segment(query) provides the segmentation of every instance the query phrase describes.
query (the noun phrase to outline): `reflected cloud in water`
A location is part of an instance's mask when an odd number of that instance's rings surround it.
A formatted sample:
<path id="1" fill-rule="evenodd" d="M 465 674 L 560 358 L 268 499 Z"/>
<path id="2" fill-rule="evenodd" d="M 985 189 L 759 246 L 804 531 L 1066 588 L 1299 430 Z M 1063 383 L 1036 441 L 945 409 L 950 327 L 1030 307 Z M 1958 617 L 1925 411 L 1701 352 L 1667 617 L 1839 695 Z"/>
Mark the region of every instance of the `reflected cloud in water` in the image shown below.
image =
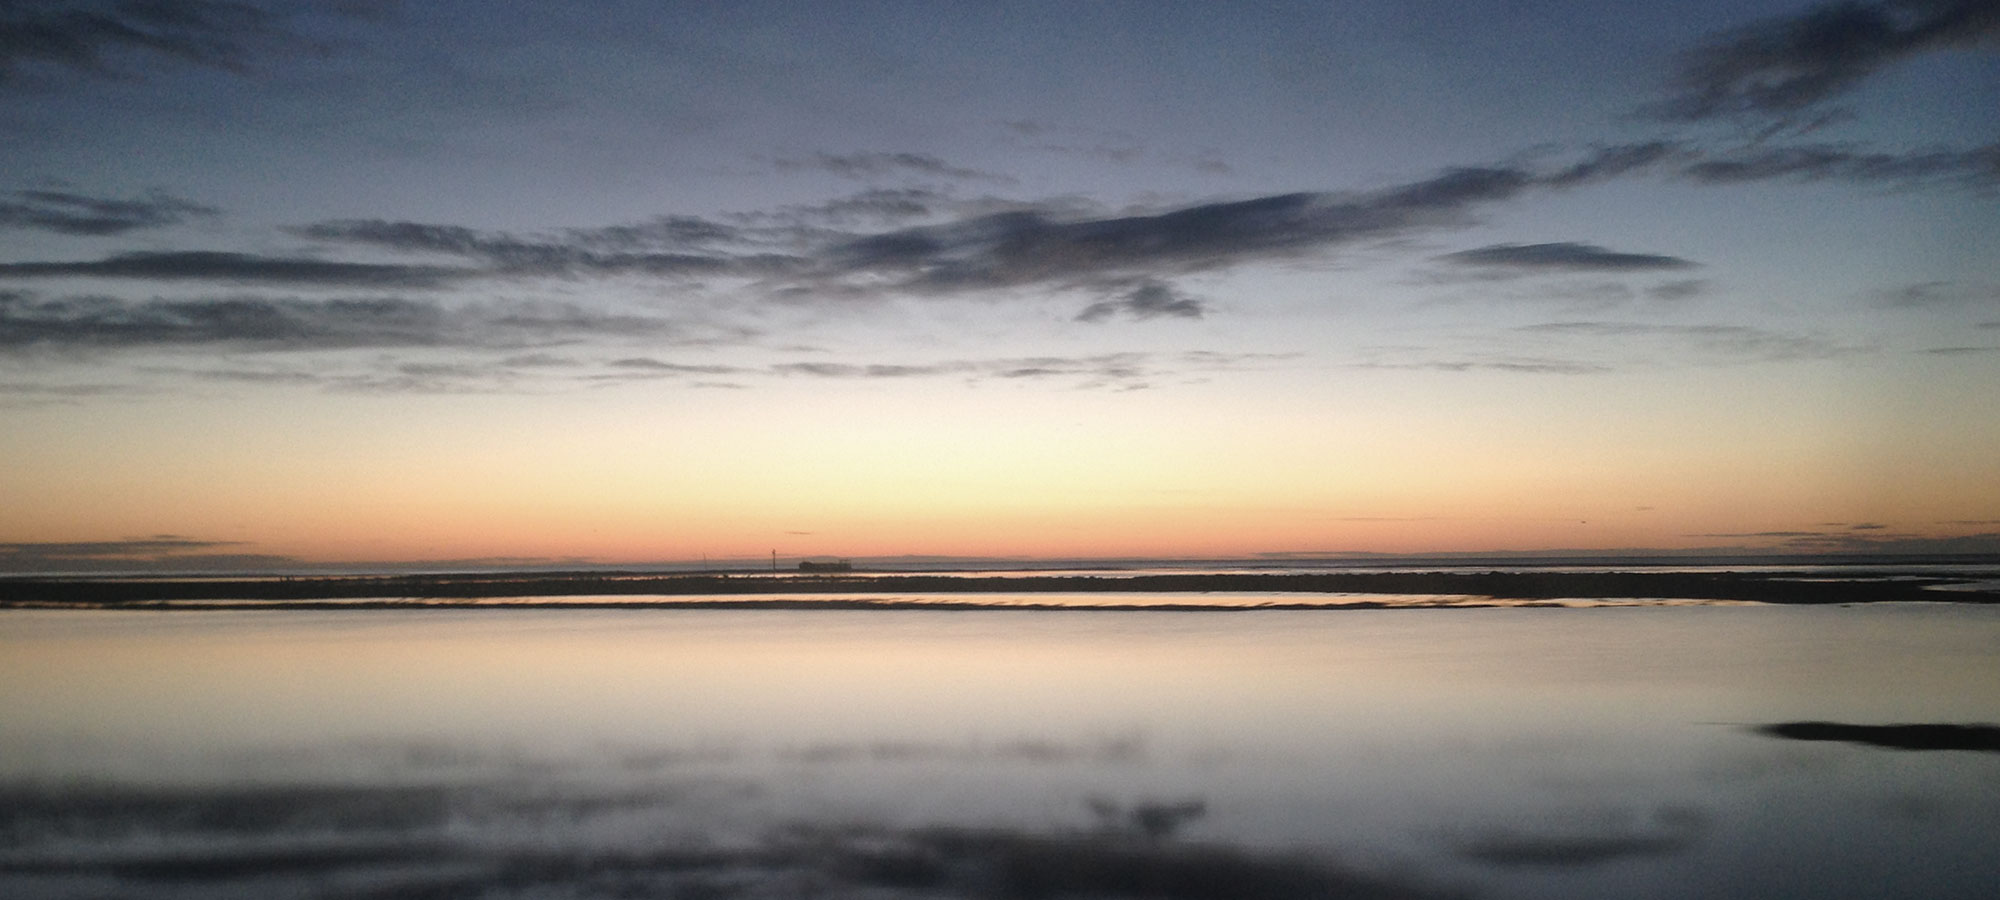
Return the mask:
<path id="1" fill-rule="evenodd" d="M 1609 814 L 1588 817 L 1583 821 L 1535 829 L 1501 828 L 1455 843 L 1456 852 L 1468 859 L 1495 866 L 1575 866 L 1599 864 L 1618 859 L 1679 853 L 1691 849 L 1709 828 L 1709 816 L 1698 810 L 1668 806 L 1654 811 L 1647 820 L 1635 821 L 1631 815 Z"/>
<path id="2" fill-rule="evenodd" d="M 1205 810 L 1204 801 L 1088 801 L 1097 826 L 1063 828 L 786 822 L 734 837 L 701 828 L 715 785 L 620 793 L 571 784 L 364 786 L 167 787 L 89 783 L 0 787 L 0 828 L 8 847 L 0 856 L 0 880 L 14 897 L 65 897 L 81 892 L 113 896 L 484 897 L 865 897 L 996 898 L 1141 897 L 1175 900 L 1459 897 L 1433 884 L 1346 865 L 1324 854 L 1268 851 L 1226 842 L 1176 840 L 1173 831 Z"/>

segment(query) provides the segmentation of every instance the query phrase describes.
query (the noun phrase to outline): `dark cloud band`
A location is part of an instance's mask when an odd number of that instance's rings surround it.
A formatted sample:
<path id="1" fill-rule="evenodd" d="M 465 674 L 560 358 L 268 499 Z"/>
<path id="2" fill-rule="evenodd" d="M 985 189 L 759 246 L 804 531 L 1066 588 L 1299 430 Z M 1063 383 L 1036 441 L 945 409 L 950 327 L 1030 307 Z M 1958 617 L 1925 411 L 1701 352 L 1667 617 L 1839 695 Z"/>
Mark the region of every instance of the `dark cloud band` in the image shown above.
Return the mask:
<path id="1" fill-rule="evenodd" d="M 0 229 L 30 229 L 70 235 L 89 236 L 116 235 L 135 230 L 178 224 L 191 218 L 216 215 L 217 209 L 162 194 L 153 194 L 137 199 L 120 199 L 93 197 L 65 192 L 28 190 L 13 192 L 10 199 L 0 199 Z"/>
<path id="2" fill-rule="evenodd" d="M 0 263 L 0 279 L 51 278 L 103 278 L 160 281 L 202 281 L 350 287 L 385 287 L 420 288 L 440 286 L 451 281 L 477 274 L 474 270 L 429 266 L 387 265 L 208 251 L 126 253 L 91 261 Z"/>
<path id="3" fill-rule="evenodd" d="M 1683 258 L 1664 255 L 1612 251 L 1594 244 L 1567 242 L 1528 244 L 1500 244 L 1438 256 L 1440 261 L 1456 265 L 1495 267 L 1529 270 L 1587 271 L 1646 271 L 1693 268 L 1696 264 Z"/>
<path id="4" fill-rule="evenodd" d="M 591 310 L 568 304 L 478 304 L 453 308 L 430 301 L 396 298 L 314 300 L 253 297 L 128 301 L 94 296 L 43 300 L 22 292 L 0 292 L 0 350 L 231 346 L 254 350 L 299 350 L 416 347 L 514 347 L 550 344 L 585 336 L 673 336 L 677 327 L 664 319 Z"/>
<path id="5" fill-rule="evenodd" d="M 8 4 L 0 7 L 0 85 L 7 83 L 22 64 L 34 63 L 97 75 L 119 72 L 113 60 L 165 61 L 240 72 L 260 50 L 287 37 L 267 12 L 245 4 L 199 0 L 129 0 L 117 3 L 61 3 L 37 9 Z"/>
<path id="6" fill-rule="evenodd" d="M 935 156 L 911 152 L 864 152 L 841 154 L 821 152 L 805 158 L 788 158 L 777 160 L 775 164 L 780 170 L 816 169 L 849 179 L 867 180 L 900 174 L 915 174 L 955 180 L 977 180 L 1012 182 L 1011 178 L 975 169 L 953 165 Z"/>
<path id="7" fill-rule="evenodd" d="M 1220 268 L 1250 261 L 1294 256 L 1362 240 L 1382 238 L 1422 228 L 1460 224 L 1479 206 L 1513 198 L 1538 184 L 1534 173 L 1512 168 L 1451 169 L 1427 179 L 1367 194 L 1294 193 L 1192 206 L 1154 214 L 1066 220 L 1035 210 L 1015 211 L 948 224 L 887 232 L 854 239 L 828 249 L 829 275 L 892 276 L 905 289 L 928 292 L 992 288 L 1033 283 L 1066 284 L 1082 279 Z"/>
<path id="8" fill-rule="evenodd" d="M 797 259 L 774 253 L 724 254 L 711 250 L 712 245 L 750 241 L 738 228 L 694 217 L 661 217 L 643 224 L 572 230 L 551 238 L 528 238 L 460 226 L 384 220 L 340 220 L 321 222 L 293 229 L 293 233 L 309 239 L 353 244 L 408 253 L 435 253 L 477 260 L 487 265 L 486 275 L 551 277 L 633 274 L 667 277 L 777 274 L 798 267 Z"/>
<path id="9" fill-rule="evenodd" d="M 1674 94 L 1648 111 L 1668 120 L 1693 121 L 1735 115 L 1787 117 L 1846 93 L 1882 68 L 1918 54 L 1959 47 L 1995 44 L 2000 38 L 2000 3 L 1993 0 L 1885 0 L 1869 3 L 1846 0 L 1816 6 L 1794 15 L 1766 20 L 1729 33 L 1686 54 L 1674 81 Z"/>
<path id="10" fill-rule="evenodd" d="M 1900 153 L 1878 152 L 1833 144 L 1768 147 L 1713 155 L 1686 165 L 1681 171 L 1684 176 L 1705 184 L 1733 184 L 1766 180 L 1825 181 L 1902 184 L 1942 181 L 1957 181 L 1988 190 L 2000 185 L 2000 142 L 1967 150 L 1938 149 Z"/>

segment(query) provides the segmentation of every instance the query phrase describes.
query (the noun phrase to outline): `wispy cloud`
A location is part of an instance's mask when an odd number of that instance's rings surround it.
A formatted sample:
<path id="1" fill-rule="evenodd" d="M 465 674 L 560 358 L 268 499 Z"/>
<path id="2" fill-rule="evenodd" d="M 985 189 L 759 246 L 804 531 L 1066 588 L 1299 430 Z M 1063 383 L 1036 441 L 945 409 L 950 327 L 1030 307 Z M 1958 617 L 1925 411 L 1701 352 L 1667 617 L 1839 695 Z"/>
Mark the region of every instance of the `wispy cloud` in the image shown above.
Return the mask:
<path id="1" fill-rule="evenodd" d="M 1664 255 L 1613 251 L 1594 244 L 1566 242 L 1528 244 L 1499 244 L 1436 256 L 1439 261 L 1455 265 L 1504 268 L 1531 271 L 1648 271 L 1692 268 L 1698 264 L 1679 257 Z"/>
<path id="2" fill-rule="evenodd" d="M 1948 281 L 1925 281 L 1884 290 L 1878 295 L 1883 303 L 1894 307 L 1933 309 L 1937 310 L 1984 306 L 2000 306 L 2000 286 L 1988 285 L 1972 285 Z"/>
<path id="3" fill-rule="evenodd" d="M 1202 300 L 1186 295 L 1167 283 L 1149 279 L 1143 279 L 1128 288 L 1122 287 L 1120 296 L 1090 304 L 1076 316 L 1077 321 L 1100 322 L 1121 314 L 1131 319 L 1140 320 L 1164 317 L 1202 318 L 1206 310 Z"/>
<path id="4" fill-rule="evenodd" d="M 648 357 L 619 358 L 605 365 L 610 371 L 584 377 L 596 381 L 636 381 L 727 376 L 742 378 L 787 378 L 841 380 L 894 380 L 953 378 L 968 382 L 1040 380 L 1067 381 L 1077 387 L 1129 389 L 1147 384 L 1149 380 L 1205 372 L 1230 371 L 1267 366 L 1296 358 L 1293 354 L 1253 353 L 1229 353 L 1200 350 L 1169 354 L 1131 352 L 1077 356 L 1040 356 L 886 362 L 852 362 L 810 361 L 752 366 L 688 364 Z"/>
<path id="5" fill-rule="evenodd" d="M 320 376 L 321 384 L 332 391 L 383 394 L 476 394 L 509 393 L 516 391 L 519 371 L 503 365 L 469 362 L 434 363 L 403 362 L 364 372 Z"/>
<path id="6" fill-rule="evenodd" d="M 1695 151 L 1676 142 L 1662 140 L 1597 147 L 1582 159 L 1545 176 L 1542 181 L 1554 187 L 1569 187 L 1599 182 L 1650 169 L 1664 162 L 1694 155 Z"/>
<path id="7" fill-rule="evenodd" d="M 1614 367 L 1605 364 L 1578 360 L 1528 357 L 1483 356 L 1475 358 L 1441 359 L 1378 360 L 1351 364 L 1354 369 L 1431 371 L 1456 373 L 1485 371 L 1521 374 L 1576 375 L 1595 375 L 1615 371 Z"/>
<path id="8" fill-rule="evenodd" d="M 694 365 L 668 362 L 648 357 L 631 357 L 614 360 L 607 364 L 610 368 L 641 377 L 669 377 L 726 375 L 741 374 L 752 370 L 743 367 L 726 365 Z"/>
<path id="9" fill-rule="evenodd" d="M 0 199 L 0 229 L 31 229 L 70 235 L 91 236 L 117 235 L 135 230 L 178 224 L 191 218 L 217 215 L 218 209 L 160 193 L 155 193 L 132 199 L 103 198 L 59 191 L 21 190 L 4 196 L 12 199 Z"/>
<path id="10" fill-rule="evenodd" d="M 1861 348 L 1836 343 L 1815 336 L 1787 334 L 1750 326 L 1721 324 L 1681 325 L 1596 321 L 1565 321 L 1519 326 L 1515 329 L 1519 333 L 1591 339 L 1663 339 L 1677 342 L 1687 349 L 1733 359 L 1756 361 L 1782 361 L 1832 358 L 1858 352 Z"/>
<path id="11" fill-rule="evenodd" d="M 740 218 L 753 222 L 776 222 L 798 224 L 830 224 L 838 226 L 860 223 L 892 223 L 928 217 L 940 210 L 956 205 L 949 194 L 928 188 L 904 187 L 900 188 L 873 188 L 820 203 L 787 205 L 770 211 L 741 214 Z"/>
<path id="12" fill-rule="evenodd" d="M 1235 170 L 1213 150 L 1191 153 L 1165 153 L 1150 149 L 1135 135 L 1125 131 L 1060 126 L 1041 120 L 1016 119 L 997 122 L 1005 140 L 1026 149 L 1121 166 L 1148 164 L 1185 168 L 1205 174 L 1230 174 Z"/>
<path id="13" fill-rule="evenodd" d="M 1699 279 L 1684 279 L 1664 282 L 1647 289 L 1646 296 L 1658 300 L 1681 300 L 1700 295 L 1707 289 L 1707 282 Z"/>
<path id="14" fill-rule="evenodd" d="M 1512 168 L 1452 169 L 1422 180 L 1364 194 L 1297 193 L 1195 205 L 1157 213 L 1088 219 L 1061 219 L 1031 209 L 943 224 L 853 238 L 828 250 L 833 273 L 894 277 L 902 288 L 921 291 L 952 291 L 1131 274 L 1141 275 L 1218 268 L 1249 261 L 1289 257 L 1363 240 L 1383 238 L 1422 228 L 1463 224 L 1476 208 L 1520 195 L 1538 182 L 1534 173 Z"/>
<path id="15" fill-rule="evenodd" d="M 1751 326 L 1719 324 L 1683 325 L 1604 321 L 1559 321 L 1512 327 L 1499 333 L 1481 335 L 1464 349 L 1432 346 L 1375 347 L 1360 360 L 1346 364 L 1348 368 L 1444 372 L 1492 372 L 1528 375 L 1597 375 L 1640 368 L 1678 367 L 1694 362 L 1706 364 L 1764 363 L 1830 359 L 1865 350 L 1813 336 L 1781 333 Z"/>
<path id="16" fill-rule="evenodd" d="M 1987 555 L 2000 553 L 2000 533 L 1993 532 L 1957 535 L 1928 534 L 1890 529 L 1886 527 L 1847 527 L 1831 526 L 1813 530 L 1782 530 L 1750 532 L 1694 534 L 1687 537 L 1753 540 L 1759 545 L 1800 553 Z M 1965 521 L 1948 524 L 1967 525 L 1994 524 L 1989 522 Z"/>
<path id="17" fill-rule="evenodd" d="M 912 364 L 856 364 L 821 362 L 787 363 L 772 365 L 768 371 L 775 375 L 835 379 L 899 379 L 944 376 L 955 376 L 973 380 L 1000 379 L 1081 379 L 1081 387 L 1128 385 L 1147 376 L 1152 356 L 1144 353 L 1116 353 L 1078 357 L 1041 356 L 976 360 L 957 360 Z"/>
<path id="18" fill-rule="evenodd" d="M 199 368 L 150 366 L 144 369 L 148 374 L 184 377 L 199 381 L 236 385 L 309 387 L 335 393 L 457 395 L 531 392 L 548 384 L 548 378 L 531 376 L 531 371 L 496 361 L 471 360 L 460 362 L 413 362 L 378 358 L 355 365 L 273 366 L 240 364 L 221 367 Z"/>
<path id="19" fill-rule="evenodd" d="M 841 177 L 866 181 L 890 176 L 914 174 L 954 180 L 973 180 L 1011 183 L 1013 178 L 972 168 L 953 165 L 933 155 L 910 152 L 875 152 L 837 153 L 820 152 L 804 157 L 788 157 L 775 160 L 773 165 L 782 170 L 814 169 L 827 172 Z"/>
<path id="20" fill-rule="evenodd" d="M 1798 181 L 1838 181 L 1908 186 L 1932 181 L 1956 181 L 1984 189 L 2000 186 L 2000 142 L 1966 150 L 1940 149 L 1894 153 L 1868 150 L 1848 145 L 1824 144 L 1751 148 L 1714 154 L 1681 168 L 1681 175 L 1705 184 L 1727 184 L 1782 179 Z"/>
<path id="21" fill-rule="evenodd" d="M 437 289 L 488 279 L 615 277 L 664 279 L 709 289 L 714 278 L 742 298 L 830 308 L 888 296 L 999 295 L 1016 287 L 1087 297 L 1073 318 L 1083 323 L 1203 318 L 1208 303 L 1173 283 L 1179 275 L 1310 258 L 1469 225 L 1495 207 L 1538 191 L 1562 190 L 1673 164 L 1692 177 L 1713 181 L 1784 177 L 1909 177 L 1959 164 L 1799 148 L 1761 150 L 1759 159 L 1716 159 L 1671 141 L 1596 147 L 1550 164 L 1442 169 L 1422 178 L 1369 191 L 1285 193 L 1107 215 L 1069 200 L 971 202 L 928 188 L 870 190 L 826 202 L 718 218 L 665 215 L 635 223 L 520 234 L 455 225 L 379 219 L 327 220 L 289 229 L 291 235 L 335 246 L 437 257 L 400 263 L 324 258 L 319 254 L 269 255 L 211 251 L 133 252 L 86 260 L 0 263 L 0 279 L 99 278 L 161 283 L 200 282 L 320 288 Z M 338 308 L 155 299 L 95 318 L 45 305 L 32 308 L 17 299 L 0 314 L 0 345 L 73 342 L 106 346 L 238 340 L 306 346 L 304 320 L 355 318 Z M 1487 245 L 1438 257 L 1436 261 L 1480 279 L 1542 274 L 1672 272 L 1697 265 L 1679 256 L 1608 249 L 1592 242 Z M 1591 302 L 1684 298 L 1701 292 L 1701 282 L 1685 280 L 1645 288 L 1621 284 L 1569 286 Z M 856 171 L 933 169 L 944 164 L 917 154 L 820 154 L 813 163 Z M 559 332 L 593 331 L 598 313 L 571 306 L 554 319 L 490 322 L 522 331 L 539 323 Z M 133 223 L 199 213 L 200 208 L 171 198 L 154 198 L 150 205 L 113 209 Z M 395 331 L 413 345 L 452 340 L 418 328 Z M 341 347 L 352 330 L 320 328 L 316 331 Z M 1517 360 L 1448 361 L 1448 365 L 1516 366 Z M 941 218 L 926 224 L 896 227 L 898 221 Z M 1750 337 L 1708 334 L 1711 343 Z"/>
<path id="22" fill-rule="evenodd" d="M 431 277 L 639 274 L 655 276 L 735 276 L 756 281 L 764 296 L 794 302 L 836 301 L 898 293 L 930 295 L 1030 286 L 1061 291 L 1117 293 L 1082 310 L 1082 321 L 1201 316 L 1205 305 L 1165 280 L 1174 274 L 1298 256 L 1426 229 L 1464 225 L 1480 207 L 1517 196 L 1533 187 L 1574 184 L 1574 175 L 1549 176 L 1518 168 L 1450 169 L 1417 181 L 1365 193 L 1300 193 L 1197 204 L 1153 212 L 1110 216 L 1082 214 L 1074 201 L 1016 202 L 935 224 L 858 233 L 830 226 L 834 219 L 883 222 L 982 205 L 956 202 L 934 191 L 870 191 L 815 207 L 792 207 L 740 217 L 745 224 L 669 216 L 645 225 L 566 231 L 527 237 L 450 225 L 365 219 L 318 222 L 292 230 L 304 238 L 403 252 L 441 254 L 479 262 L 484 268 L 386 267 Z M 106 270 L 106 264 L 15 264 L 37 274 Z M 807 228 L 810 216 L 824 223 Z"/>
<path id="23" fill-rule="evenodd" d="M 7 4 L 0 8 L 0 85 L 6 85 L 25 66 L 40 65 L 100 76 L 129 76 L 138 64 L 170 62 L 238 72 L 246 71 L 255 55 L 290 37 L 269 13 L 247 4 L 204 0 L 126 0 L 114 3 Z"/>
<path id="24" fill-rule="evenodd" d="M 124 392 L 130 389 L 122 385 L 96 384 L 49 384 L 6 382 L 0 382 L 0 394 L 24 396 L 79 397 L 97 396 Z"/>
<path id="25" fill-rule="evenodd" d="M 526 236 L 440 224 L 367 219 L 324 221 L 292 230 L 304 238 L 405 252 L 444 254 L 482 263 L 481 274 L 530 277 L 629 274 L 662 277 L 736 277 L 758 281 L 767 296 L 800 302 L 902 293 L 932 295 L 1027 286 L 1102 294 L 1106 284 L 1120 285 L 1125 295 L 1088 305 L 1078 319 L 1195 317 L 1204 307 L 1168 282 L 1174 275 L 1334 253 L 1346 247 L 1469 225 L 1488 208 L 1538 190 L 1560 190 L 1673 165 L 1680 176 L 1715 184 L 1782 178 L 1906 182 L 1944 178 L 2000 180 L 2000 147 L 1897 155 L 1832 146 L 1768 147 L 1717 156 L 1683 144 L 1658 141 L 1593 148 L 1578 158 L 1546 168 L 1515 166 L 1451 168 L 1405 183 L 1363 192 L 1307 191 L 1104 216 L 1065 200 L 964 202 L 932 189 L 877 189 L 813 205 L 797 205 L 733 216 L 733 222 L 671 215 L 637 225 L 565 230 Z M 1612 250 L 1587 242 L 1494 245 L 1440 257 L 1442 263 L 1492 272 L 1635 272 L 1686 269 L 1696 263 L 1676 256 Z M 820 159 L 863 168 L 922 166 L 897 153 Z M 853 227 L 942 216 L 943 221 L 873 231 Z M 413 269 L 412 278 L 472 274 L 472 270 Z M 1660 289 L 1668 298 L 1692 295 L 1694 281 Z M 107 264 L 25 264 L 66 272 L 83 265 L 102 272 Z"/>
<path id="26" fill-rule="evenodd" d="M 1904 59 L 1933 51 L 1992 44 L 2000 37 L 2000 5 L 1988 0 L 1882 0 L 1873 3 L 1845 1 L 1820 4 L 1797 14 L 1769 19 L 1721 35 L 1687 52 L 1674 76 L 1671 96 L 1649 108 L 1650 113 L 1669 120 L 1695 121 L 1732 116 L 1753 116 L 1787 120 L 1853 90 L 1872 74 Z"/>
<path id="27" fill-rule="evenodd" d="M 160 535 L 151 537 L 111 541 L 63 542 L 0 543 L 0 555 L 40 554 L 76 557 L 149 556 L 165 553 L 209 549 L 234 545 L 234 542 L 197 540 L 174 535 Z"/>
<path id="28" fill-rule="evenodd" d="M 461 268 L 363 263 L 208 251 L 130 252 L 90 261 L 0 263 L 0 279 L 53 278 L 99 278 L 156 281 L 193 281 L 277 284 L 303 286 L 426 288 L 438 286 L 479 273 Z"/>
<path id="29" fill-rule="evenodd" d="M 95 398 L 135 395 L 145 390 L 129 384 L 87 383 L 0 382 L 0 407 L 16 408 L 74 404 Z"/>
<path id="30" fill-rule="evenodd" d="M 1928 348 L 1921 352 L 1932 355 L 1951 356 L 1977 355 L 2000 352 L 2000 347 L 1988 346 L 1948 346 L 1942 347 Z"/>
<path id="31" fill-rule="evenodd" d="M 1823 532 L 1797 531 L 1762 531 L 1758 532 L 1738 532 L 1706 533 L 1686 535 L 1690 537 L 1711 538 L 1800 538 L 1821 536 Z"/>
<path id="32" fill-rule="evenodd" d="M 0 543 L 0 572 L 21 573 L 51 573 L 85 571 L 235 570 L 254 569 L 270 570 L 293 562 L 288 558 L 270 555 L 220 551 L 247 546 L 241 542 L 202 540 L 172 534 L 120 540 L 69 542 L 22 542 Z"/>
<path id="33" fill-rule="evenodd" d="M 712 251 L 713 244 L 745 242 L 745 234 L 735 227 L 695 217 L 661 217 L 642 224 L 571 230 L 558 236 L 530 238 L 451 225 L 381 220 L 340 220 L 321 222 L 293 229 L 293 233 L 311 239 L 360 245 L 408 253 L 433 253 L 479 260 L 487 269 L 450 269 L 410 266 L 393 268 L 472 275 L 561 277 L 565 276 L 634 274 L 661 277 L 774 274 L 796 267 L 798 259 L 773 253 L 729 254 Z"/>
<path id="34" fill-rule="evenodd" d="M 320 300 L 261 297 L 129 300 L 101 297 L 40 298 L 24 292 L 0 292 L 0 350 L 227 346 L 249 350 L 286 350 L 447 346 L 470 347 L 520 347 L 552 344 L 587 336 L 679 337 L 677 324 L 655 317 L 608 313 L 560 303 L 480 303 L 452 308 L 432 301 L 392 297 Z"/>

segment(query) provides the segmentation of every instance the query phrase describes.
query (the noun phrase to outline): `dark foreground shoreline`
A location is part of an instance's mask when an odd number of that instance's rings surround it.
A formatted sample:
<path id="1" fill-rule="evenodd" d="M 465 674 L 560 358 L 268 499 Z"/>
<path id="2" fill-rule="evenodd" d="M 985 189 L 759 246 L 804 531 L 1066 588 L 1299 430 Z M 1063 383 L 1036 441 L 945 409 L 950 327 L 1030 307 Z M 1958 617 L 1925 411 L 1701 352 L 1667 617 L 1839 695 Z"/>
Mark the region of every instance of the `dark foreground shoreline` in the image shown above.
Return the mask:
<path id="1" fill-rule="evenodd" d="M 596 572 L 197 579 L 116 579 L 0 578 L 0 607 L 142 608 L 166 603 L 177 609 L 255 601 L 281 601 L 284 608 L 370 608 L 412 605 L 412 601 L 527 600 L 505 605 L 744 608 L 1079 608 L 1071 605 L 1024 603 L 1000 607 L 974 599 L 910 601 L 908 596 L 1130 592 L 1192 595 L 1188 599 L 1138 607 L 1081 607 L 1209 610 L 1244 609 L 1363 608 L 1391 605 L 1356 596 L 1311 600 L 1286 595 L 1259 606 L 1202 602 L 1206 592 L 1471 597 L 1513 602 L 1588 599 L 1830 604 L 1893 602 L 1997 603 L 2000 591 L 1933 589 L 1983 581 L 1985 576 L 1940 574 L 1892 579 L 1874 571 L 1839 575 L 1754 572 L 1457 572 L 1254 574 L 1035 575 L 853 574 L 790 575 L 602 573 Z M 534 603 L 533 598 L 608 597 L 617 596 L 689 598 L 672 600 Z M 734 595 L 829 594 L 861 595 L 843 600 L 730 599 Z"/>

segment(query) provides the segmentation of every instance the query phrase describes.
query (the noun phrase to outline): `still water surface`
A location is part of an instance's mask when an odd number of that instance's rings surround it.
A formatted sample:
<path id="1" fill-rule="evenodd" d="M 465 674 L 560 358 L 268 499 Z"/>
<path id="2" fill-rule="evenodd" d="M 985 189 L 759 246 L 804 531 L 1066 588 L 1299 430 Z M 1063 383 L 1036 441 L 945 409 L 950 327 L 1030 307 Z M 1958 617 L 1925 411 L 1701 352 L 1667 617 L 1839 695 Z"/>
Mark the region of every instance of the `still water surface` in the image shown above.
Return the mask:
<path id="1" fill-rule="evenodd" d="M 2000 608 L 1918 604 L 1856 607 L 1679 607 L 1199 612 L 1081 611 L 462 609 L 138 612 L 0 611 L 0 897 L 706 897 L 1250 896 L 1987 897 L 2000 881 L 2000 752 L 1907 750 L 1770 737 L 1756 726 L 1810 719 L 1863 724 L 2000 722 Z"/>

